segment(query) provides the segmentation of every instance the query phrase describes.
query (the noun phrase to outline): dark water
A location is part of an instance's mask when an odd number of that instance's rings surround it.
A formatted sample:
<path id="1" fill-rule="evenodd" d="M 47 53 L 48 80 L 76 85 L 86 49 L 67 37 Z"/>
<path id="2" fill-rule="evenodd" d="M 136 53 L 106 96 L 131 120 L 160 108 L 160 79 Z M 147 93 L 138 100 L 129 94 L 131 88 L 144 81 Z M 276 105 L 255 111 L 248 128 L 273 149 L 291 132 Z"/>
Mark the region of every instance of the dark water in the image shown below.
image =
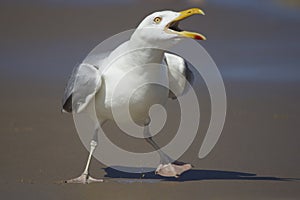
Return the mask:
<path id="1" fill-rule="evenodd" d="M 209 3 L 222 6 L 225 6 L 253 11 L 261 12 L 289 19 L 300 19 L 299 9 L 289 5 L 286 0 L 281 0 L 283 1 L 277 0 L 229 0 L 225 1 L 219 0 L 210 0 Z"/>
<path id="2" fill-rule="evenodd" d="M 76 6 L 81 6 L 94 5 L 113 4 L 128 4 L 136 2 L 135 0 L 74 0 L 70 1 L 52 0 L 27 0 L 26 3 L 23 2 L 25 1 L 19 0 L 3 0 L 2 2 L 7 4 L 33 4 L 48 5 L 65 6 L 63 5 Z"/>
<path id="3" fill-rule="evenodd" d="M 110 1 L 98 1 L 94 0 L 82 1 L 78 0 L 70 2 L 52 1 L 47 0 L 41 1 L 27 1 L 28 5 L 15 0 L 13 1 L 1 1 L 4 6 L 0 8 L 2 29 L 0 36 L 1 40 L 0 51 L 0 70 L 2 78 L 31 78 L 49 81 L 66 79 L 73 66 L 80 62 L 93 47 L 111 35 L 135 27 L 143 17 L 154 10 L 159 10 L 170 5 L 170 9 L 181 10 L 179 9 L 197 5 L 197 3 L 187 4 L 170 4 L 178 1 L 166 1 L 166 3 L 157 3 L 147 7 L 147 4 L 132 0 L 122 1 L 118 0 Z M 191 27 L 195 30 L 200 30 L 208 36 L 208 41 L 202 43 L 217 63 L 221 72 L 225 79 L 252 81 L 260 80 L 271 81 L 300 81 L 299 69 L 300 63 L 299 54 L 300 30 L 299 25 L 300 19 L 298 10 L 282 6 L 276 1 L 233 0 L 227 1 L 213 0 L 204 5 L 200 4 L 208 14 L 200 19 L 202 26 L 198 25 L 196 19 L 188 20 L 187 27 Z M 226 11 L 218 13 L 220 8 Z M 111 13 L 115 8 L 118 13 Z"/>

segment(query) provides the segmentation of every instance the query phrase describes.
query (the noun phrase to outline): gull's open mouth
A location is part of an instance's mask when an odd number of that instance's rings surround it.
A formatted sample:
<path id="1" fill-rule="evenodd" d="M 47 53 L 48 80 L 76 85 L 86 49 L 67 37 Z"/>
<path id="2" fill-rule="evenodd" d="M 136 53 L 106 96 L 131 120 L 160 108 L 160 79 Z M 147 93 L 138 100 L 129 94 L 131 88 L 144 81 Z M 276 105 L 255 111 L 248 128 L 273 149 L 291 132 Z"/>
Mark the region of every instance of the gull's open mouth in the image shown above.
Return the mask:
<path id="1" fill-rule="evenodd" d="M 183 31 L 183 30 L 179 28 L 179 21 L 177 21 L 173 22 L 175 21 L 172 22 L 167 25 L 167 28 L 171 30 L 172 31 L 179 32 Z"/>
<path id="2" fill-rule="evenodd" d="M 193 8 L 191 9 L 190 9 L 180 12 L 180 16 L 179 16 L 171 22 L 166 25 L 165 30 L 168 33 L 172 34 L 176 34 L 180 36 L 185 37 L 191 38 L 199 40 L 206 40 L 206 37 L 199 33 L 187 31 L 185 31 L 179 28 L 179 23 L 180 21 L 189 17 L 196 14 L 200 14 L 204 15 L 204 12 L 198 8 Z"/>

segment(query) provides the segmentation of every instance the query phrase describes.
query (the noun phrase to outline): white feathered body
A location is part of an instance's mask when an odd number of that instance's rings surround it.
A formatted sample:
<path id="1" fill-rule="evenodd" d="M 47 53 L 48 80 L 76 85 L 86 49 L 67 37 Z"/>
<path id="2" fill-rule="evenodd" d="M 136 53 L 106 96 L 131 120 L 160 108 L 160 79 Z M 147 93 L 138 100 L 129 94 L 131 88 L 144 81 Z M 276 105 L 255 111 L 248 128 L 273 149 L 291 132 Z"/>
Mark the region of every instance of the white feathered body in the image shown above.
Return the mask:
<path id="1" fill-rule="evenodd" d="M 155 104 L 165 104 L 168 98 L 169 91 L 168 86 L 168 69 L 166 65 L 158 65 L 162 63 L 164 52 L 160 50 L 143 48 L 144 49 L 130 50 L 128 43 L 124 43 L 109 56 L 103 64 L 109 66 L 103 70 L 102 77 L 102 84 L 100 89 L 96 96 L 96 109 L 98 117 L 102 120 L 108 119 L 111 120 L 115 120 L 115 115 L 117 114 L 120 123 L 126 123 L 130 121 L 127 111 L 130 110 L 130 116 L 134 122 L 140 125 L 144 125 L 148 119 L 149 115 L 148 115 L 150 107 Z M 126 48 L 126 52 L 122 50 Z M 166 87 L 160 86 L 162 85 L 166 85 Z"/>
<path id="2" fill-rule="evenodd" d="M 95 99 L 95 103 L 96 113 L 100 122 L 107 120 L 117 121 L 119 123 L 131 123 L 133 121 L 142 127 L 149 122 L 149 110 L 152 105 L 159 104 L 164 105 L 169 97 L 173 99 L 184 94 L 187 80 L 185 80 L 187 67 L 184 59 L 179 56 L 173 54 L 167 53 L 163 50 L 155 48 L 148 48 L 143 43 L 140 48 L 133 44 L 129 40 L 114 50 L 106 57 L 100 56 L 96 65 L 85 63 L 80 64 L 73 72 L 69 80 L 63 99 L 63 110 L 67 112 L 72 112 L 79 113 L 87 108 L 92 99 Z"/>

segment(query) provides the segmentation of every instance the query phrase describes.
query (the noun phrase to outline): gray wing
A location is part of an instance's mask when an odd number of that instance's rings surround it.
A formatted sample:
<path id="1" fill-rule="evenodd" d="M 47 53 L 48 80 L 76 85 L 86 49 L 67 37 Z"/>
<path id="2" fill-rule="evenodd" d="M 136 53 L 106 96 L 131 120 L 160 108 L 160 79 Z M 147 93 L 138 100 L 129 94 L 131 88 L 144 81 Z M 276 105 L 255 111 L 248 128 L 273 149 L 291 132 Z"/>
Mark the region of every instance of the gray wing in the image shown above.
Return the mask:
<path id="1" fill-rule="evenodd" d="M 169 53 L 165 53 L 164 56 L 164 61 L 168 68 L 169 82 L 169 89 L 170 87 L 169 94 L 169 98 L 175 99 L 180 96 L 184 94 L 190 89 L 189 85 L 192 85 L 194 80 L 194 75 L 190 68 L 189 64 L 181 57 L 177 55 Z"/>
<path id="2" fill-rule="evenodd" d="M 71 113 L 72 112 L 78 113 L 82 111 L 88 104 L 94 96 L 99 89 L 101 85 L 101 75 L 97 66 L 85 63 L 81 63 L 80 65 L 74 68 L 66 87 L 65 90 L 62 102 L 63 107 L 62 111 Z"/>
<path id="3" fill-rule="evenodd" d="M 82 63 L 74 68 L 70 77 L 67 84 L 62 101 L 62 111 L 71 113 L 72 112 L 78 113 L 82 111 L 88 104 L 94 96 L 101 86 L 101 76 L 103 69 L 103 63 L 105 59 L 110 53 L 110 51 L 104 52 L 100 51 L 96 48 L 89 53 Z"/>

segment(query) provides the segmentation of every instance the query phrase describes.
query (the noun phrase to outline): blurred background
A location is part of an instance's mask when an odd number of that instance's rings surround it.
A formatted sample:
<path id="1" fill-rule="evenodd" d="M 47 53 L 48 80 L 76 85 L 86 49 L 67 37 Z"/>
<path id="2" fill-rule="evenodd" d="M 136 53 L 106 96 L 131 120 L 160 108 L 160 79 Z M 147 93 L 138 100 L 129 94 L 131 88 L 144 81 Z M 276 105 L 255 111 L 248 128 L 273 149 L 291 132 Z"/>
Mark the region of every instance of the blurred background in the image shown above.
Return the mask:
<path id="1" fill-rule="evenodd" d="M 300 86 L 300 0 L 294 0 L 106 0 L 72 0 L 68 1 L 52 0 L 0 0 L 0 89 L 1 93 L 0 138 L 0 196 L 12 199 L 35 197 L 50 199 L 66 195 L 73 199 L 87 197 L 131 199 L 138 198 L 153 199 L 155 194 L 159 194 L 166 199 L 203 196 L 226 199 L 260 199 L 296 199 L 300 198 L 299 181 L 270 181 L 274 179 L 261 179 L 258 177 L 288 178 L 300 178 L 299 136 Z M 201 160 L 196 157 L 203 134 L 181 159 L 192 164 L 198 169 L 216 169 L 223 173 L 218 175 L 214 173 L 182 184 L 162 184 L 118 185 L 114 183 L 87 187 L 54 185 L 55 181 L 70 178 L 78 175 L 86 158 L 87 154 L 76 133 L 71 116 L 63 115 L 60 112 L 62 94 L 69 75 L 76 63 L 81 62 L 91 49 L 110 36 L 129 29 L 135 28 L 146 15 L 155 11 L 168 9 L 179 11 L 192 7 L 201 7 L 207 16 L 189 18 L 180 24 L 182 28 L 199 32 L 207 36 L 208 40 L 200 42 L 215 61 L 224 79 L 228 101 L 228 111 L 224 130 L 219 142 L 209 156 Z M 101 163 L 93 161 L 93 173 L 99 177 L 106 176 Z M 225 174 L 230 171 L 254 173 L 256 178 L 244 178 L 237 174 Z M 209 99 L 203 96 L 202 107 L 204 113 L 209 112 Z M 209 115 L 203 114 L 207 116 L 200 131 L 206 132 Z M 114 193 L 115 188 L 122 192 Z"/>
<path id="2" fill-rule="evenodd" d="M 201 7 L 206 13 L 206 17 L 194 17 L 181 24 L 185 28 L 199 31 L 208 36 L 208 41 L 202 43 L 218 64 L 225 78 L 245 79 L 250 80 L 258 79 L 279 80 L 285 79 L 294 80 L 298 79 L 299 70 L 295 73 L 299 65 L 299 40 L 300 0 L 229 0 L 225 1 L 219 0 L 166 0 L 162 1 L 114 0 L 73 0 L 69 1 L 51 0 L 30 0 L 26 1 L 16 0 L 2 0 L 0 9 L 1 31 L 1 74 L 8 78 L 8 74 L 15 77 L 25 78 L 30 76 L 35 78 L 40 77 L 42 81 L 64 80 L 74 65 L 82 60 L 87 53 L 96 45 L 111 35 L 136 27 L 143 18 L 150 13 L 159 10 L 171 9 L 179 11 L 191 7 Z"/>

